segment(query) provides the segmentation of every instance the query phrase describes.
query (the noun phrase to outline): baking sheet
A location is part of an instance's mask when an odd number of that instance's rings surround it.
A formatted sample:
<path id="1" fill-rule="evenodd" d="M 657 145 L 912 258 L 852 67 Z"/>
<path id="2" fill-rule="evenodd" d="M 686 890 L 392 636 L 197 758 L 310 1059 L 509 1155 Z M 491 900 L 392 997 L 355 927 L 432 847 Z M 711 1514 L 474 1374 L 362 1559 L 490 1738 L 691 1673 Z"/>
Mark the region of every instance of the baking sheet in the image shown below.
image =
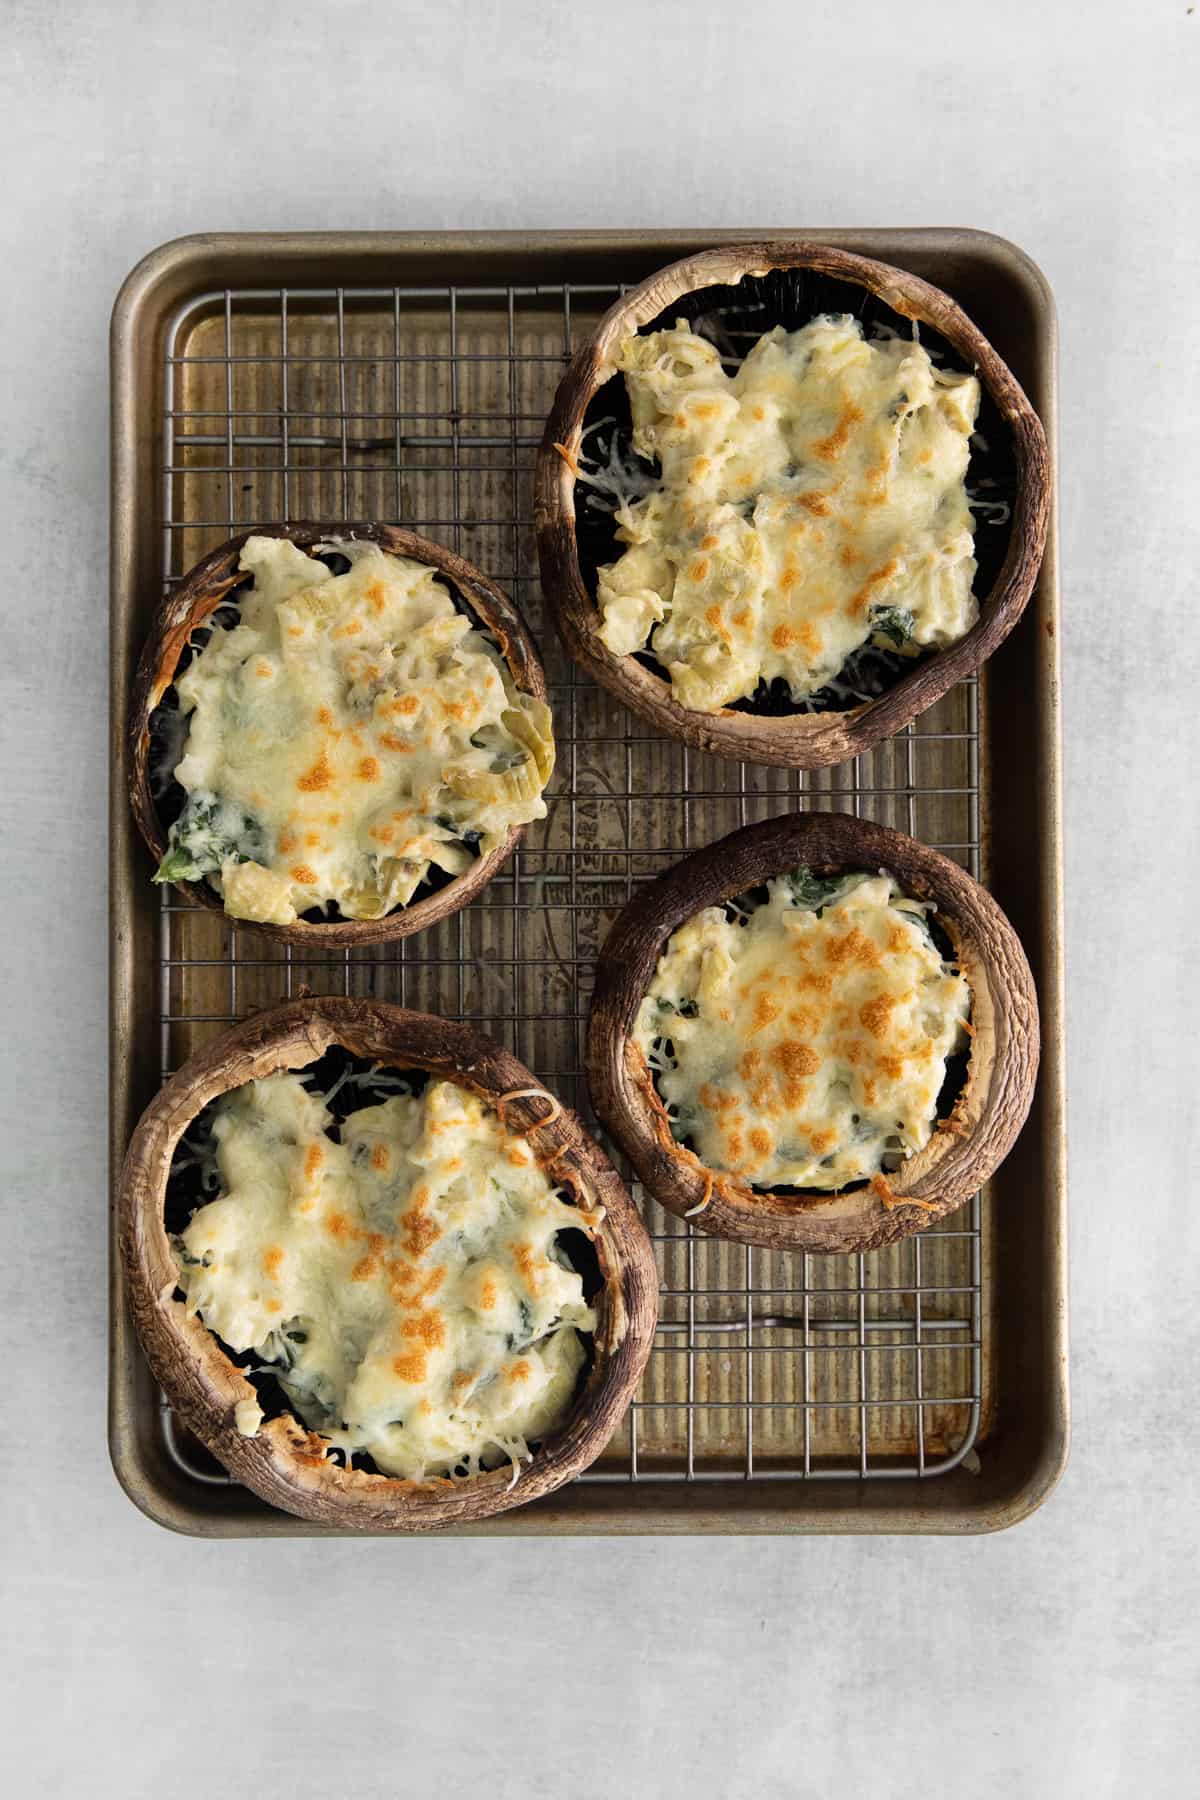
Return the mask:
<path id="1" fill-rule="evenodd" d="M 964 683 L 896 739 L 850 765 L 809 775 L 719 762 L 654 735 L 568 662 L 540 603 L 530 517 L 532 456 L 569 351 L 624 286 L 677 256 L 729 237 L 804 233 L 738 234 L 284 235 L 183 240 L 154 254 L 130 276 L 113 317 L 113 1167 L 135 1117 L 162 1077 L 231 1020 L 296 991 L 364 993 L 466 1018 L 508 1043 L 557 1093 L 590 1117 L 580 1073 L 592 964 L 607 927 L 638 881 L 736 825 L 798 806 L 836 806 L 911 831 L 985 878 L 1023 936 L 1040 987 L 1045 1047 L 1038 1101 L 1017 1149 L 982 1199 L 920 1237 L 863 1258 L 791 1257 L 709 1240 L 643 1199 L 662 1274 L 662 1325 L 638 1401 L 600 1464 L 565 1491 L 476 1531 L 980 1530 L 1023 1516 L 1054 1485 L 1066 1447 L 1055 523 L 1042 576 L 1026 617 L 977 683 Z M 292 952 L 154 889 L 124 801 L 123 716 L 132 664 L 161 588 L 232 532 L 283 517 L 392 519 L 450 543 L 508 587 L 539 638 L 552 688 L 560 755 L 547 818 L 477 905 L 414 940 L 345 953 Z M 133 1499 L 162 1523 L 204 1534 L 313 1532 L 234 1485 L 175 1425 L 154 1388 L 128 1325 L 115 1261 L 110 1432 L 115 1468 Z M 1054 319 L 1045 284 L 1017 250 L 982 233 L 821 233 L 822 239 L 901 263 L 950 289 L 1025 383 L 1054 443 Z"/>

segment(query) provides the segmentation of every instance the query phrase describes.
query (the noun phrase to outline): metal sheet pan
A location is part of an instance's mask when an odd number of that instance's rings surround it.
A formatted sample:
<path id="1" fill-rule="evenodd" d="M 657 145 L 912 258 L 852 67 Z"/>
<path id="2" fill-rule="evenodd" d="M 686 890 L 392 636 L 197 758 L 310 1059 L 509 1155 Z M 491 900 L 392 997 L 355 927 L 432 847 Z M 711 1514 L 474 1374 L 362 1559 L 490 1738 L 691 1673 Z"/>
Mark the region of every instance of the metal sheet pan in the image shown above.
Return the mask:
<path id="1" fill-rule="evenodd" d="M 114 1179 L 135 1117 L 166 1073 L 230 1020 L 296 990 L 369 993 L 470 1019 L 503 1040 L 587 1117 L 579 1069 L 593 958 L 607 926 L 636 883 L 682 852 L 751 819 L 814 803 L 860 811 L 937 844 L 986 880 L 1022 935 L 1039 985 L 1045 1046 L 1037 1101 L 1018 1146 L 987 1192 L 940 1227 L 874 1256 L 826 1258 L 775 1255 L 702 1238 L 643 1199 L 662 1271 L 662 1327 L 638 1401 L 598 1467 L 560 1494 L 476 1528 L 480 1534 L 841 1531 L 968 1532 L 1005 1527 L 1037 1506 L 1059 1478 L 1067 1447 L 1057 540 L 1053 517 L 1045 565 L 1027 616 L 978 681 L 963 684 L 900 736 L 850 765 L 806 775 L 716 761 L 654 736 L 568 663 L 543 612 L 532 544 L 529 477 L 541 425 L 571 346 L 621 289 L 666 262 L 715 242 L 805 233 L 761 228 L 739 232 L 285 234 L 194 237 L 163 246 L 131 272 L 112 321 L 112 1168 Z M 448 541 L 508 586 L 542 642 L 561 749 L 550 814 L 480 903 L 414 941 L 302 960 L 154 888 L 125 800 L 124 717 L 136 654 L 157 596 L 210 546 L 256 522 L 298 517 L 392 519 Z M 111 1267 L 110 1445 L 117 1476 L 139 1507 L 170 1528 L 210 1536 L 313 1533 L 238 1487 L 178 1429 L 151 1381 L 130 1328 L 115 1255 Z M 821 231 L 821 239 L 904 265 L 951 291 L 998 347 L 1042 413 L 1055 455 L 1055 319 L 1044 278 L 1012 244 L 976 231 Z"/>

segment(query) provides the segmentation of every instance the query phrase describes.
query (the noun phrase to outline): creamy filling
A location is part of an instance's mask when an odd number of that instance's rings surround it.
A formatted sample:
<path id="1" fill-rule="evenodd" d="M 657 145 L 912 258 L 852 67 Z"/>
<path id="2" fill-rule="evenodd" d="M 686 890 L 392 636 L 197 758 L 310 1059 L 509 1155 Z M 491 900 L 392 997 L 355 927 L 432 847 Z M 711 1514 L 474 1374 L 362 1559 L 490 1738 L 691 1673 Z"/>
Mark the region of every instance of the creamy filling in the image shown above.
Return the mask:
<path id="1" fill-rule="evenodd" d="M 668 672 L 677 700 L 693 710 L 711 711 L 754 694 L 760 683 L 783 681 L 797 705 L 830 684 L 864 645 L 911 658 L 959 640 L 977 620 L 973 522 L 964 480 L 981 391 L 975 377 L 938 369 L 920 343 L 898 337 L 868 342 L 851 316 L 820 316 L 796 332 L 777 327 L 759 339 L 732 375 L 723 368 L 718 349 L 681 320 L 674 329 L 628 339 L 618 357 L 631 403 L 634 451 L 662 467 L 657 483 L 633 485 L 619 465 L 600 478 L 616 497 L 617 539 L 627 546 L 616 561 L 598 570 L 599 636 L 618 655 L 648 650 Z"/>
<path id="2" fill-rule="evenodd" d="M 407 1478 L 468 1473 L 523 1457 L 562 1422 L 571 1404 L 596 1317 L 558 1240 L 562 1231 L 589 1228 L 589 1221 L 557 1193 L 526 1138 L 506 1131 L 497 1114 L 452 1082 L 431 1082 L 419 1097 L 406 1092 L 348 1114 L 334 1138 L 330 1110 L 294 1073 L 278 1073 L 224 1095 L 214 1110 L 209 1155 L 219 1196 L 200 1206 L 175 1243 L 186 1306 L 234 1352 L 254 1352 L 275 1376 L 304 1423 L 349 1454 L 367 1452 L 383 1473 Z M 256 1404 L 241 1403 L 236 1427 L 253 1436 L 263 1417 Z"/>
<path id="3" fill-rule="evenodd" d="M 763 1188 L 786 1186 L 831 1189 L 893 1170 L 930 1140 L 949 1057 L 966 1045 L 971 992 L 962 973 L 943 958 L 926 925 L 927 904 L 906 898 L 888 875 L 855 875 L 826 881 L 802 868 L 767 883 L 767 899 L 745 910 L 705 909 L 672 934 L 640 1009 L 634 1031 L 678 1138 L 686 1138 L 703 1164 Z"/>

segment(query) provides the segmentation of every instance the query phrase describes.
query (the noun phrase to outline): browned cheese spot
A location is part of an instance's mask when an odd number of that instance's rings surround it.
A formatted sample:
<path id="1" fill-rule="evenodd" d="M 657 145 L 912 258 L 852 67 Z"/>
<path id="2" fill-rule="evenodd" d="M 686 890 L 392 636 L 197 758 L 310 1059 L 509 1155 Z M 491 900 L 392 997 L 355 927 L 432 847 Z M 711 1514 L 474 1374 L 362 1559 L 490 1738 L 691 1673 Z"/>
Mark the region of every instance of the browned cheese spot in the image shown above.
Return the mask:
<path id="1" fill-rule="evenodd" d="M 392 1369 L 398 1379 L 415 1385 L 423 1382 L 427 1378 L 428 1364 L 427 1353 L 422 1349 L 414 1349 L 392 1358 Z"/>
<path id="2" fill-rule="evenodd" d="M 757 998 L 754 1010 L 754 1023 L 751 1029 L 751 1035 L 766 1028 L 779 1017 L 781 1009 L 771 999 L 768 994 L 762 993 Z"/>
<path id="3" fill-rule="evenodd" d="M 333 784 L 333 774 L 326 751 L 323 747 L 312 767 L 298 778 L 296 785 L 302 792 L 322 792 Z"/>
<path id="4" fill-rule="evenodd" d="M 799 1081 L 817 1072 L 820 1066 L 820 1058 L 811 1045 L 795 1040 L 784 1040 L 773 1048 L 770 1054 L 771 1062 L 793 1080 Z"/>
<path id="5" fill-rule="evenodd" d="M 863 415 L 860 409 L 847 399 L 843 403 L 837 424 L 827 436 L 816 441 L 812 446 L 813 453 L 821 460 L 834 461 L 840 458 L 848 443 L 853 426 L 862 420 Z"/>
<path id="6" fill-rule="evenodd" d="M 848 615 L 852 617 L 864 615 L 869 607 L 874 590 L 891 579 L 897 573 L 899 566 L 897 559 L 893 557 L 869 574 L 861 585 L 847 600 L 845 609 Z"/>
<path id="7" fill-rule="evenodd" d="M 865 1030 L 875 1039 L 882 1039 L 888 1027 L 890 1016 L 896 1004 L 895 997 L 887 994 L 881 994 L 861 1008 L 859 1015 L 860 1022 Z"/>

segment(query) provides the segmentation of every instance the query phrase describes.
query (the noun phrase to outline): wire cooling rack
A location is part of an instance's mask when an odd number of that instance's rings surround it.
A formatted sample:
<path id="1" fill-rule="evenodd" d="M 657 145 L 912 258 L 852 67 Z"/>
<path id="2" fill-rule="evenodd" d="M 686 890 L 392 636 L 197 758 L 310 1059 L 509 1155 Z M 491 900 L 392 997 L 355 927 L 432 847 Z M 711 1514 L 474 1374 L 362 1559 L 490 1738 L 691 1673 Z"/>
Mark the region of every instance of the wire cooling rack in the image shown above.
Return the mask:
<path id="1" fill-rule="evenodd" d="M 981 875 L 977 686 L 967 681 L 895 739 L 849 765 L 809 774 L 721 762 L 654 735 L 579 672 L 563 653 L 540 598 L 532 533 L 532 466 L 544 419 L 573 346 L 622 289 L 581 285 L 217 290 L 190 300 L 171 321 L 164 354 L 163 577 L 168 588 L 215 543 L 257 524 L 293 519 L 394 521 L 447 542 L 507 587 L 540 641 L 550 684 L 559 756 L 548 812 L 476 905 L 415 938 L 360 951 L 292 952 L 164 891 L 161 920 L 161 1056 L 163 1077 L 228 1023 L 294 992 L 366 994 L 460 1017 L 501 1039 L 597 1130 L 580 1070 L 595 957 L 609 926 L 635 888 L 685 851 L 755 819 L 807 806 L 848 810 L 909 831 Z M 767 1481 L 802 1478 L 931 1479 L 972 1458 L 984 1407 L 986 1264 L 980 1199 L 922 1235 L 870 1255 L 820 1257 L 720 1243 L 667 1214 L 632 1184 L 655 1245 L 661 1284 L 661 1324 L 641 1390 L 604 1459 L 581 1480 Z M 229 1479 L 178 1426 L 162 1403 L 166 1450 L 190 1479 L 212 1485 Z"/>

